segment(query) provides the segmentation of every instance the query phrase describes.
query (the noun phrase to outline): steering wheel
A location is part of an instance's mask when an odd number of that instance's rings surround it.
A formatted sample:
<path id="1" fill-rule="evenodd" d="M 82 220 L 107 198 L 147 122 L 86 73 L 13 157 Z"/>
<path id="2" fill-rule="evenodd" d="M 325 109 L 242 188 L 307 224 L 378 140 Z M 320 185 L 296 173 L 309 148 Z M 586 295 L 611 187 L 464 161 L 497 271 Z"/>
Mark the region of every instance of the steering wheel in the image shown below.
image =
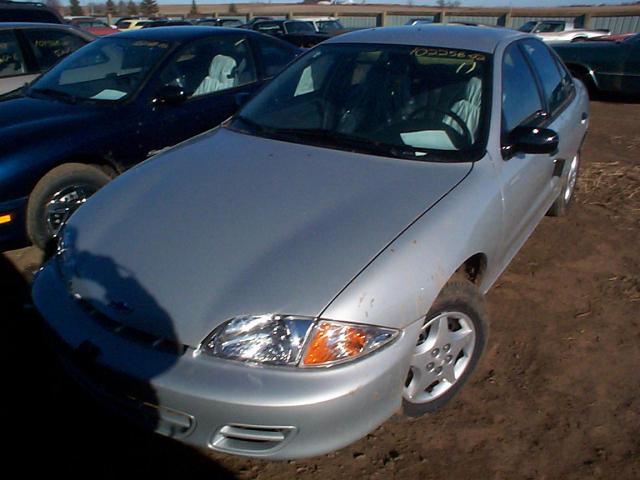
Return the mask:
<path id="1" fill-rule="evenodd" d="M 462 144 L 469 146 L 473 144 L 473 135 L 466 123 L 462 118 L 453 111 L 431 106 L 424 106 L 417 109 L 409 115 L 409 120 L 414 120 L 424 112 L 438 112 L 453 119 L 460 127 L 462 131 L 462 133 L 443 122 L 443 124 L 448 131 L 454 134 L 457 139 L 462 141 Z"/>

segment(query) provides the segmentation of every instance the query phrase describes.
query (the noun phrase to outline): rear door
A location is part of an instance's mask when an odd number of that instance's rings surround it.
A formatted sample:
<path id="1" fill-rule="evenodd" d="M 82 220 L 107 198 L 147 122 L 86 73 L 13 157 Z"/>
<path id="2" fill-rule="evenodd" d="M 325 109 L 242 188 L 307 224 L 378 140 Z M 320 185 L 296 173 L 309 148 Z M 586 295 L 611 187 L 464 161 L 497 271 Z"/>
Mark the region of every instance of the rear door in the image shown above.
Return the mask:
<path id="1" fill-rule="evenodd" d="M 556 163 L 559 167 L 571 162 L 579 147 L 586 131 L 587 112 L 580 111 L 581 106 L 575 100 L 575 90 L 572 78 L 565 66 L 548 46 L 536 39 L 529 39 L 522 41 L 523 49 L 537 75 L 544 98 L 546 117 L 543 126 L 554 130 L 559 136 L 559 145 L 557 154 L 545 157 L 551 172 L 549 187 L 549 202 L 554 200 L 561 187 L 561 179 L 557 176 Z"/>

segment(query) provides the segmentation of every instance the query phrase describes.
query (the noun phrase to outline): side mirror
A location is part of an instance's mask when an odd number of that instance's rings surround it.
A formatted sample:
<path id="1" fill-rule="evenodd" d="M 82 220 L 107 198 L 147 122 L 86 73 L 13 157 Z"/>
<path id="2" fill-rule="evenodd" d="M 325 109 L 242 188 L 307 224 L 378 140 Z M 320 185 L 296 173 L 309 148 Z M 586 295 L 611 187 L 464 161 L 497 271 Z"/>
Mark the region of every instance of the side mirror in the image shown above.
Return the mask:
<path id="1" fill-rule="evenodd" d="M 551 129 L 532 127 L 516 127 L 509 135 L 507 151 L 511 156 L 518 152 L 530 154 L 553 154 L 558 151 L 559 138 L 557 133 Z"/>
<path id="2" fill-rule="evenodd" d="M 245 104 L 247 103 L 251 96 L 251 94 L 247 92 L 240 92 L 242 93 L 237 93 L 234 98 L 237 107 L 241 107 Z"/>
<path id="3" fill-rule="evenodd" d="M 183 102 L 187 99 L 186 93 L 182 87 L 170 85 L 166 85 L 159 89 L 156 95 L 155 100 L 157 103 L 167 105 L 177 105 Z"/>

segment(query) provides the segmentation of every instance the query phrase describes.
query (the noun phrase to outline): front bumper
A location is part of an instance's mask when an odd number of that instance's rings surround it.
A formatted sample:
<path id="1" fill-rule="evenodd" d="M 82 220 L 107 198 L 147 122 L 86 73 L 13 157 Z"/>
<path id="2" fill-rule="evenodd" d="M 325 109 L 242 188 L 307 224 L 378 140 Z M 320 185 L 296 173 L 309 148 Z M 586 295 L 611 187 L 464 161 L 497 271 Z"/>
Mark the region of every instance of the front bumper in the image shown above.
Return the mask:
<path id="1" fill-rule="evenodd" d="M 275 459 L 308 457 L 336 450 L 361 438 L 387 419 L 400 407 L 402 387 L 421 323 L 417 322 L 402 333 L 396 341 L 382 350 L 353 363 L 324 369 L 303 369 L 256 367 L 196 354 L 189 347 L 182 355 L 155 350 L 106 329 L 69 295 L 54 265 L 51 261 L 37 276 L 33 290 L 34 301 L 61 347 L 64 363 L 72 375 L 106 404 L 140 420 L 158 432 L 194 446 L 235 454 Z"/>
<path id="2" fill-rule="evenodd" d="M 0 224 L 0 252 L 12 249 L 20 248 L 29 244 L 26 232 L 26 217 L 27 197 L 24 197 L 5 202 L 0 202 L 0 217 L 11 215 L 11 222 Z"/>

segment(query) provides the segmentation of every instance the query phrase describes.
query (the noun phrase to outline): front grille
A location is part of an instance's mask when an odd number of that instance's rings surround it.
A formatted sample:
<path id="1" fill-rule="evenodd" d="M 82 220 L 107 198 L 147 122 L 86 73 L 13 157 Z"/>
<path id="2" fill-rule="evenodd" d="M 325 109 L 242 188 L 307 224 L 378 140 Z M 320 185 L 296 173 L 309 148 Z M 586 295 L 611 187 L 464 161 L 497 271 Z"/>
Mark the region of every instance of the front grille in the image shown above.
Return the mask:
<path id="1" fill-rule="evenodd" d="M 104 329 L 136 343 L 152 349 L 180 356 L 187 352 L 188 346 L 176 341 L 153 335 L 138 329 L 123 324 L 109 317 L 98 310 L 86 300 L 73 296 L 74 300 Z"/>
<path id="2" fill-rule="evenodd" d="M 292 439 L 296 431 L 295 427 L 289 426 L 279 427 L 231 424 L 222 427 L 215 434 L 210 446 L 214 449 L 230 453 L 242 454 L 249 455 L 269 452 L 280 448 L 286 443 Z"/>

